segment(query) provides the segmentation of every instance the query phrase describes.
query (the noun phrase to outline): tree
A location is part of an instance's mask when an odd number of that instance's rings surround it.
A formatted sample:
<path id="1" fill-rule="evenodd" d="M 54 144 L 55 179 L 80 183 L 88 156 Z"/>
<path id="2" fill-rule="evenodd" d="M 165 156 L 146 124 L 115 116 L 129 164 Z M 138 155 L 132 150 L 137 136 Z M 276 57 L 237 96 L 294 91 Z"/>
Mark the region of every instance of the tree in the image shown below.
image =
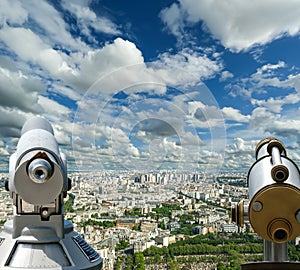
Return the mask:
<path id="1" fill-rule="evenodd" d="M 165 222 L 163 221 L 162 221 L 158 224 L 158 228 L 161 228 L 163 230 L 167 229 L 166 228 Z"/>
<path id="2" fill-rule="evenodd" d="M 168 265 L 170 270 L 179 270 L 180 268 L 179 267 L 179 263 L 176 261 L 170 261 Z"/>
<path id="3" fill-rule="evenodd" d="M 138 252 L 134 254 L 134 260 L 135 270 L 144 270 L 146 269 L 145 264 L 144 257 L 143 253 L 139 252 Z"/>
<path id="4" fill-rule="evenodd" d="M 130 246 L 128 242 L 124 240 L 122 240 L 115 246 L 115 250 L 118 251 L 129 247 Z"/>

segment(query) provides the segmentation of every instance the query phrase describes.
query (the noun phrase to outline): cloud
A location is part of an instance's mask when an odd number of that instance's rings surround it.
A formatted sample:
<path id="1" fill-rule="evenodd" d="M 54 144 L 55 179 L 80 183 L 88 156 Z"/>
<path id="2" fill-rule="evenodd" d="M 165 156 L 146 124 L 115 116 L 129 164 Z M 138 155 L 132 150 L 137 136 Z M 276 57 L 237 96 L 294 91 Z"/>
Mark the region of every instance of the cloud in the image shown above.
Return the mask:
<path id="1" fill-rule="evenodd" d="M 246 140 L 242 138 L 238 137 L 236 137 L 231 144 L 227 145 L 225 155 L 225 160 L 223 164 L 224 168 L 231 170 L 240 171 L 247 171 L 255 160 L 255 150 L 256 146 L 259 141 L 260 140 Z"/>
<path id="2" fill-rule="evenodd" d="M 203 52 L 199 52 L 192 50 L 188 48 L 184 48 L 175 54 L 169 52 L 165 52 L 159 55 L 157 60 L 151 64 L 157 70 L 158 74 L 165 79 L 167 83 L 178 85 L 194 85 L 201 80 L 207 79 L 213 77 L 223 68 L 221 61 L 214 59 L 210 59 L 208 55 Z"/>
<path id="3" fill-rule="evenodd" d="M 229 95 L 233 97 L 240 96 L 250 101 L 254 105 L 265 106 L 269 109 L 280 113 L 282 105 L 287 104 L 294 104 L 298 102 L 297 92 L 299 94 L 300 84 L 300 74 L 289 74 L 292 72 L 283 60 L 275 64 L 269 63 L 257 68 L 255 72 L 249 76 L 241 79 L 232 80 L 225 88 L 229 90 Z M 260 95 L 271 96 L 269 100 L 259 100 Z M 256 98 L 252 98 L 255 94 Z"/>
<path id="4" fill-rule="evenodd" d="M 229 107 L 225 107 L 221 109 L 222 114 L 223 112 L 224 117 L 226 120 L 230 120 L 238 122 L 249 122 L 249 120 L 250 116 L 246 116 L 240 113 L 240 111 L 234 108 Z"/>
<path id="5" fill-rule="evenodd" d="M 169 136 L 175 135 L 177 134 L 176 131 L 171 125 L 161 119 L 149 118 L 145 120 L 140 122 L 139 125 L 139 129 L 140 131 L 144 131 L 147 135 L 147 133 L 152 134 L 156 136 L 168 137 Z"/>
<path id="6" fill-rule="evenodd" d="M 9 156 L 9 152 L 7 150 L 4 142 L 2 141 L 0 141 L 0 157 L 3 156 Z"/>
<path id="7" fill-rule="evenodd" d="M 19 137 L 20 135 L 20 131 L 24 123 L 27 119 L 29 115 L 28 115 L 21 111 L 17 109 L 11 108 L 4 108 L 0 106 L 0 116 L 1 114 L 0 121 L 0 136 L 3 138 L 9 138 L 14 137 L 12 138 Z"/>
<path id="8" fill-rule="evenodd" d="M 220 82 L 221 80 L 222 82 L 232 78 L 235 76 L 230 72 L 228 71 L 222 71 L 220 78 Z"/>
<path id="9" fill-rule="evenodd" d="M 263 129 L 273 123 L 277 120 L 278 120 L 280 116 L 272 113 L 270 112 L 266 109 L 262 107 L 258 107 L 253 110 L 252 113 L 249 124 L 250 124 L 250 128 L 258 129 L 263 128 Z"/>
<path id="10" fill-rule="evenodd" d="M 189 113 L 191 114 L 192 118 L 190 120 L 193 125 L 197 127 L 210 129 L 213 128 L 219 128 L 223 126 L 224 126 L 224 120 L 223 116 L 219 107 L 215 105 L 211 105 L 205 104 L 203 102 L 194 100 L 196 101 L 193 101 L 189 102 Z"/>
<path id="11" fill-rule="evenodd" d="M 95 13 L 86 1 L 61 2 L 58 10 L 48 2 L 43 2 L 39 8 L 30 0 L 28 2 L 14 1 L 18 18 L 10 10 L 3 19 L 3 24 L 0 28 L 0 41 L 6 56 L 0 57 L 1 68 L 0 73 L 0 111 L 4 117 L 0 122 L 2 137 L 7 138 L 10 145 L 15 145 L 23 122 L 34 114 L 42 115 L 49 119 L 53 126 L 56 138 L 69 159 L 81 168 L 129 168 L 151 169 L 180 167 L 186 170 L 189 166 L 198 169 L 220 164 L 222 157 L 220 142 L 224 137 L 208 134 L 214 132 L 215 127 L 224 127 L 223 118 L 211 93 L 200 80 L 214 77 L 223 68 L 221 59 L 214 49 L 207 50 L 199 48 L 195 50 L 184 48 L 174 54 L 168 51 L 159 54 L 154 63 L 145 63 L 142 51 L 132 42 L 119 37 L 100 46 L 96 39 L 95 32 L 115 35 L 120 33 L 120 28 L 110 20 Z M 198 104 L 193 105 L 193 112 L 189 111 L 192 101 L 200 101 L 205 111 L 211 109 L 216 113 L 214 119 L 209 115 L 200 120 L 195 118 Z M 61 13 L 61 9 L 67 9 L 67 15 L 75 19 L 67 22 Z M 76 28 L 86 36 L 78 37 L 72 32 Z M 0 11 L 1 17 L 10 3 L 5 1 L 5 9 Z M 71 150 L 70 140 L 73 144 Z"/>
<path id="12" fill-rule="evenodd" d="M 204 27 L 217 39 L 221 42 L 223 46 L 237 52 L 249 49 L 256 45 L 263 45 L 272 41 L 285 35 L 294 36 L 299 34 L 300 26 L 300 3 L 296 0 L 285 2 L 278 0 L 274 1 L 272 0 L 262 1 L 258 0 L 245 2 L 237 0 L 220 1 L 216 0 L 203 0 L 199 1 L 187 0 L 180 0 L 161 11 L 160 17 L 172 34 L 181 40 L 188 30 L 189 26 L 203 23 Z"/>
<path id="13" fill-rule="evenodd" d="M 0 96 L 1 94 L 0 105 L 4 108 L 17 108 L 25 112 L 34 112 L 36 113 L 41 112 L 41 108 L 37 103 L 38 94 L 43 91 L 43 87 L 38 78 L 34 76 L 29 77 L 24 75 L 22 72 L 14 72 L 0 67 Z"/>
<path id="14" fill-rule="evenodd" d="M 89 8 L 90 1 L 81 0 L 71 1 L 62 1 L 62 5 L 64 9 L 70 12 L 76 16 L 78 26 L 80 29 L 82 34 L 86 35 L 90 40 L 94 40 L 91 30 L 92 29 L 98 32 L 101 32 L 106 34 L 117 35 L 122 34 L 118 26 L 109 19 L 105 17 L 97 15 L 96 13 Z"/>
<path id="15" fill-rule="evenodd" d="M 25 2 L 16 0 L 14 1 L 9 1 L 5 0 L 0 2 L 0 17 L 4 19 L 0 23 L 3 26 L 7 25 L 17 27 L 25 26 L 24 28 L 30 27 L 34 33 L 40 36 L 48 44 L 52 47 L 59 45 L 64 49 L 73 50 L 77 51 L 79 49 L 83 50 L 88 47 L 78 38 L 74 39 L 68 30 L 69 27 L 62 18 L 59 12 L 50 4 L 46 1 L 41 2 L 37 6 L 35 1 L 29 0 Z"/>
<path id="16" fill-rule="evenodd" d="M 60 104 L 56 101 L 48 98 L 48 97 L 43 96 L 39 95 L 38 98 L 37 102 L 42 109 L 44 113 L 50 121 L 58 122 L 67 120 L 72 112 L 69 108 Z"/>
<path id="17" fill-rule="evenodd" d="M 300 125 L 300 121 L 295 119 L 285 120 L 281 119 L 271 123 L 265 126 L 265 130 L 268 132 L 269 132 L 275 136 L 278 136 L 284 138 L 299 138 L 300 134 L 299 125 Z"/>
<path id="18" fill-rule="evenodd" d="M 75 68 L 72 72 L 62 74 L 61 76 L 64 81 L 75 89 L 81 92 L 86 92 L 90 87 L 104 76 L 106 76 L 122 67 L 140 64 L 144 63 L 144 59 L 140 50 L 136 46 L 135 44 L 127 40 L 120 38 L 116 38 L 113 42 L 105 44 L 106 45 L 99 49 L 90 50 L 86 53 L 76 53 L 72 54 L 73 60 L 79 68 Z M 127 82 L 126 73 L 123 74 L 124 78 L 120 78 L 122 74 L 118 73 L 119 78 L 108 82 L 107 85 L 103 85 L 103 92 L 114 92 L 118 89 L 122 90 L 123 80 Z M 110 78 L 112 78 L 114 74 L 110 74 Z"/>
<path id="19" fill-rule="evenodd" d="M 251 103 L 258 106 L 267 108 L 269 110 L 276 113 L 280 113 L 283 109 L 284 104 L 285 105 L 296 104 L 300 101 L 300 97 L 298 93 L 294 94 L 294 93 L 281 97 L 275 98 L 271 97 L 267 100 L 263 100 L 251 99 Z"/>
<path id="20" fill-rule="evenodd" d="M 0 31 L 0 39 L 17 55 L 23 60 L 39 65 L 44 69 L 54 75 L 59 74 L 57 73 L 71 70 L 63 59 L 60 53 L 53 49 L 42 41 L 41 38 L 29 29 L 24 28 L 20 27 L 14 27 L 4 26 Z"/>
<path id="21" fill-rule="evenodd" d="M 3 18 L 0 23 L 0 26 L 3 22 L 3 19 L 7 22 L 11 24 L 22 24 L 27 20 L 28 16 L 28 12 L 23 7 L 20 1 L 14 1 L 4 0 L 0 2 L 0 10 L 1 18 Z"/>
<path id="22" fill-rule="evenodd" d="M 185 25 L 184 16 L 184 11 L 178 3 L 173 3 L 170 7 L 163 9 L 160 13 L 160 17 L 172 34 L 176 36 L 176 37 L 180 37 L 181 36 L 184 29 L 184 23 Z"/>

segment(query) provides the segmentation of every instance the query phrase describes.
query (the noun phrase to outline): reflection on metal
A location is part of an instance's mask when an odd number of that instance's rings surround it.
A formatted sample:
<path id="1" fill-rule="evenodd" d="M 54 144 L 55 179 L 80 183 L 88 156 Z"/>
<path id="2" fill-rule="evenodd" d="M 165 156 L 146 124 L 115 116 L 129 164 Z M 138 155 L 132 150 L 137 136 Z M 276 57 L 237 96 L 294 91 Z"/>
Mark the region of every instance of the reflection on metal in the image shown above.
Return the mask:
<path id="1" fill-rule="evenodd" d="M 59 150 L 51 125 L 44 118 L 34 117 L 26 122 L 22 130 L 20 139 L 18 143 L 16 152 L 10 157 L 9 177 L 7 188 L 13 200 L 14 207 L 13 220 L 7 221 L 0 236 L 0 269 L 66 269 L 70 270 L 89 269 L 102 269 L 102 259 L 73 229 L 73 223 L 64 220 L 63 209 L 64 198 L 71 187 L 67 175 L 67 168 L 66 157 Z"/>
<path id="2" fill-rule="evenodd" d="M 285 146 L 282 142 L 275 138 L 266 138 L 258 143 L 256 150 L 256 160 L 248 172 L 248 178 L 249 204 L 245 205 L 243 201 L 232 208 L 232 220 L 242 227 L 244 226 L 244 222 L 248 219 L 255 232 L 264 238 L 264 263 L 253 263 L 241 265 L 243 270 L 254 269 L 300 269 L 300 264 L 292 262 L 288 262 L 288 256 L 287 243 L 300 235 L 300 175 L 299 170 L 295 163 L 287 157 Z"/>

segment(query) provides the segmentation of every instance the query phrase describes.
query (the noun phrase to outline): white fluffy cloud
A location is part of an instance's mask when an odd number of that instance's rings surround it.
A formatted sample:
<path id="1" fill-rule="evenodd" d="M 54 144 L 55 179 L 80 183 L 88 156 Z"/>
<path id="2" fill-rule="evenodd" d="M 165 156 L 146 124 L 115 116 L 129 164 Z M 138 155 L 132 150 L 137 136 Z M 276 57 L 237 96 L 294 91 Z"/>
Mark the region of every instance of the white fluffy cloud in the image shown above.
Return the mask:
<path id="1" fill-rule="evenodd" d="M 127 40 L 121 38 L 117 38 L 111 43 L 105 45 L 104 47 L 81 54 L 79 53 L 74 55 L 75 62 L 80 68 L 75 70 L 75 72 L 63 74 L 64 80 L 78 90 L 85 92 L 91 86 L 104 76 L 122 67 L 144 63 L 144 59 L 140 50 L 135 45 L 135 44 Z M 114 89 L 110 91 L 115 91 L 122 88 L 122 78 L 119 78 L 120 82 L 118 80 L 109 82 L 112 86 L 108 85 L 105 87 Z M 102 91 L 109 91 L 104 89 Z M 123 80 L 126 80 L 126 76 Z"/>
<path id="2" fill-rule="evenodd" d="M 104 169 L 120 166 L 131 168 L 143 168 L 144 164 L 154 169 L 175 166 L 199 168 L 210 166 L 220 167 L 225 147 L 225 120 L 235 132 L 230 134 L 230 138 L 237 137 L 227 149 L 228 158 L 225 166 L 235 168 L 253 157 L 255 138 L 266 135 L 299 136 L 297 129 L 298 123 L 294 116 L 283 116 L 284 106 L 300 103 L 300 75 L 276 76 L 278 70 L 286 68 L 287 64 L 282 61 L 263 65 L 247 78 L 239 79 L 228 70 L 223 70 L 225 64 L 214 48 L 206 49 L 193 46 L 193 50 L 184 45 L 180 50 L 161 52 L 153 63 L 145 63 L 142 51 L 131 41 L 118 37 L 121 28 L 110 20 L 92 11 L 88 1 L 62 1 L 60 8 L 68 10 L 76 22 L 67 24 L 60 12 L 48 2 L 42 2 L 39 8 L 33 0 L 27 2 L 3 0 L 0 4 L 0 41 L 6 56 L 0 56 L 0 88 L 1 136 L 11 141 L 18 136 L 23 122 L 34 113 L 46 116 L 52 123 L 58 140 L 70 157 L 75 158 L 80 167 L 102 164 Z M 159 14 L 171 32 L 179 38 L 184 38 L 189 27 L 204 21 L 205 27 L 228 48 L 235 51 L 246 50 L 257 44 L 264 44 L 285 33 L 293 35 L 299 31 L 296 25 L 291 31 L 293 17 L 298 25 L 297 9 L 284 21 L 281 15 L 278 20 L 271 20 L 282 5 L 277 1 L 272 2 L 274 10 L 270 13 L 262 11 L 271 1 L 244 3 L 232 1 L 196 1 L 180 0 Z M 248 103 L 247 114 L 239 107 L 224 106 L 220 109 L 209 89 L 200 81 L 217 76 L 223 82 L 228 82 L 240 89 L 238 94 L 246 95 Z M 278 88 L 287 92 L 263 99 L 259 95 L 266 92 L 268 87 Z M 99 46 L 94 32 L 107 34 L 113 39 Z M 287 12 L 297 2 L 291 1 L 281 10 Z M 0 153 L 6 155 L 11 151 L 1 144 Z M 71 35 L 72 26 L 81 32 L 81 36 Z M 263 12 L 266 25 L 260 27 Z M 172 86 L 171 91 L 166 85 Z M 69 146 L 72 141 L 73 149 Z"/>
<path id="3" fill-rule="evenodd" d="M 229 107 L 225 107 L 221 109 L 222 114 L 223 112 L 224 117 L 226 120 L 230 120 L 240 122 L 248 122 L 250 117 L 251 116 L 246 116 L 242 114 L 241 113 L 240 111 L 234 108 Z"/>
<path id="4" fill-rule="evenodd" d="M 29 61 L 40 66 L 51 74 L 53 75 L 70 70 L 67 64 L 63 59 L 61 54 L 43 42 L 39 36 L 38 36 L 29 29 L 24 28 L 20 27 L 14 27 L 4 26 L 0 31 L 0 39 L 17 55 L 24 61 Z"/>
<path id="5" fill-rule="evenodd" d="M 25 8 L 24 9 L 20 1 L 14 1 L 4 0 L 0 2 L 0 12 L 2 16 L 8 23 L 15 24 L 21 24 L 26 21 L 28 17 L 28 13 Z M 2 21 L 0 23 L 1 24 L 4 22 Z"/>
<path id="6" fill-rule="evenodd" d="M 92 28 L 98 32 L 102 32 L 108 34 L 116 35 L 121 33 L 117 25 L 112 22 L 112 21 L 105 17 L 100 17 L 93 11 L 89 8 L 89 1 L 83 0 L 71 1 L 63 0 L 62 3 L 63 7 L 75 15 L 79 23 L 79 27 L 81 28 L 81 32 L 87 36 L 92 40 L 92 36 L 90 28 Z"/>
<path id="7" fill-rule="evenodd" d="M 194 51 L 187 48 L 185 48 L 175 54 L 172 54 L 168 52 L 163 53 L 159 55 L 158 60 L 151 64 L 157 69 L 158 69 L 158 73 L 169 83 L 175 85 L 192 85 L 197 83 L 201 80 L 207 79 L 214 76 L 223 68 L 221 62 L 215 59 L 209 58 L 206 54 Z"/>
<path id="8" fill-rule="evenodd" d="M 275 0 L 268 0 L 262 1 L 258 0 L 250 1 L 230 0 L 224 1 L 212 0 L 203 0 L 199 1 L 187 0 L 181 0 L 164 9 L 161 13 L 161 18 L 171 32 L 181 40 L 188 26 L 203 22 L 205 26 L 212 34 L 217 39 L 226 47 L 234 51 L 246 50 L 256 45 L 262 45 L 282 36 L 287 35 L 293 36 L 299 34 L 300 28 L 300 2 L 296 0 L 287 1 Z"/>
<path id="9" fill-rule="evenodd" d="M 38 95 L 43 91 L 43 87 L 38 78 L 34 76 L 29 77 L 25 75 L 21 72 L 11 71 L 7 69 L 0 67 L 0 96 L 1 94 L 0 105 L 4 108 L 16 108 L 26 112 L 33 112 L 37 113 L 41 111 L 41 109 L 37 102 Z"/>
<path id="10" fill-rule="evenodd" d="M 255 148 L 259 140 L 246 140 L 242 138 L 238 137 L 236 137 L 231 144 L 229 144 L 226 148 L 224 167 L 230 170 L 243 171 L 247 171 L 255 160 Z"/>
<path id="11" fill-rule="evenodd" d="M 257 106 L 264 107 L 271 111 L 276 113 L 280 113 L 282 110 L 284 105 L 297 104 L 300 100 L 300 95 L 297 93 L 293 93 L 283 97 L 275 98 L 271 97 L 267 100 L 263 100 L 251 99 L 252 104 Z"/>
<path id="12" fill-rule="evenodd" d="M 225 81 L 234 77 L 234 75 L 230 72 L 226 70 L 224 71 L 222 71 L 221 74 L 220 81 Z"/>

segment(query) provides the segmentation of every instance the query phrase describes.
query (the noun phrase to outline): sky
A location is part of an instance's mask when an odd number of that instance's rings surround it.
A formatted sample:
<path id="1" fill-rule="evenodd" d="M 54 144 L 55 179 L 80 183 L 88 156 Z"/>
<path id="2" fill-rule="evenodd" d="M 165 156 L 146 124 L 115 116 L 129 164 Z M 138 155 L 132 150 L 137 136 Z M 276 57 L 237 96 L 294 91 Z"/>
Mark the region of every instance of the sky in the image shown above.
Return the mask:
<path id="1" fill-rule="evenodd" d="M 255 145 L 265 137 L 276 137 L 285 144 L 288 156 L 300 164 L 300 56 L 300 0 L 258 0 L 248 1 L 238 0 L 118 1 L 112 0 L 36 1 L 0 0 L 0 170 L 7 170 L 9 157 L 15 150 L 24 121 L 34 116 L 44 116 L 52 125 L 61 150 L 67 155 L 69 170 L 99 170 L 106 169 L 147 171 L 168 170 L 191 172 L 216 173 L 221 171 L 246 172 L 255 160 Z"/>

